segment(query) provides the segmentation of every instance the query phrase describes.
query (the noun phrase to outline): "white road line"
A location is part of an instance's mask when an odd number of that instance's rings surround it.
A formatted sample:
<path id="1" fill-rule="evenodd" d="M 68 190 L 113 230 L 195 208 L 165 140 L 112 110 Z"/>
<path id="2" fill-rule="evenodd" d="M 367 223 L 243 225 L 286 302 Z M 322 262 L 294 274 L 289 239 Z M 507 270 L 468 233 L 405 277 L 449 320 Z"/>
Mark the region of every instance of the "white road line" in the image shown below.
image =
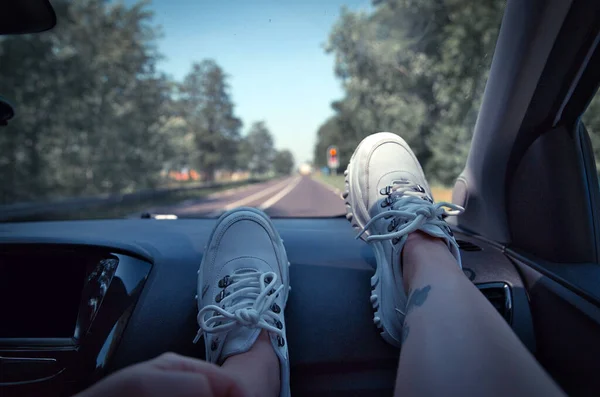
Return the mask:
<path id="1" fill-rule="evenodd" d="M 291 184 L 282 190 L 277 194 L 262 204 L 258 207 L 262 210 L 266 210 L 267 209 L 279 201 L 293 190 L 301 181 L 301 177 L 297 176 L 291 183 Z"/>
<path id="2" fill-rule="evenodd" d="M 289 178 L 276 185 L 241 199 L 226 205 L 223 208 L 224 211 L 227 211 L 231 209 L 245 205 L 253 201 L 258 200 L 283 188 L 289 184 Z"/>

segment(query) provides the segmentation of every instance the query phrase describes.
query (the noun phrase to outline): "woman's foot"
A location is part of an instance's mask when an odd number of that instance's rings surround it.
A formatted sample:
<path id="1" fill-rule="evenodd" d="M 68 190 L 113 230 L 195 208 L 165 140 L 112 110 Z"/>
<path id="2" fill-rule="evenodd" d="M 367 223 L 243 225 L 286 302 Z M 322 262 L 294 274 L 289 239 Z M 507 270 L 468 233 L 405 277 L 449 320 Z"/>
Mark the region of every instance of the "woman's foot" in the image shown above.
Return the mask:
<path id="1" fill-rule="evenodd" d="M 289 264 L 281 238 L 266 214 L 253 208 L 239 208 L 223 214 L 218 221 L 209 239 L 198 273 L 198 317 L 199 329 L 195 342 L 203 335 L 206 351 L 206 361 L 222 365 L 228 358 L 247 353 L 270 354 L 270 349 L 254 349 L 255 345 L 262 347 L 270 343 L 279 363 L 279 396 L 289 396 L 289 364 L 284 313 L 289 291 Z M 234 367 L 235 359 L 228 363 Z M 265 356 L 259 361 L 264 362 Z"/>
<path id="2" fill-rule="evenodd" d="M 398 347 L 402 344 L 402 328 L 405 316 L 407 301 L 407 294 L 404 287 L 401 269 L 401 254 L 409 234 L 418 230 L 443 240 L 460 265 L 460 254 L 451 230 L 444 220 L 443 215 L 457 215 L 464 210 L 460 207 L 447 203 L 434 204 L 430 189 L 420 164 L 407 143 L 397 135 L 391 133 L 383 132 L 368 136 L 359 144 L 352 157 L 346 171 L 346 190 L 343 195 L 346 201 L 347 217 L 354 227 L 360 231 L 359 236 L 372 246 L 376 255 L 377 269 L 371 280 L 372 290 L 370 299 L 375 312 L 374 323 L 381 331 L 382 337 L 391 344 Z"/>

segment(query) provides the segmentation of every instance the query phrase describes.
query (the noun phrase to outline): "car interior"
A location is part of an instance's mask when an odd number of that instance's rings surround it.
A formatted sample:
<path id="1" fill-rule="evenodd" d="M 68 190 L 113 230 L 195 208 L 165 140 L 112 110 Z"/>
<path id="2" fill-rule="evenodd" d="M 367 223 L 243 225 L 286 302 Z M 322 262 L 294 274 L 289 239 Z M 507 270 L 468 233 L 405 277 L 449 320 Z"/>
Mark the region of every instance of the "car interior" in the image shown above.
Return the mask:
<path id="1" fill-rule="evenodd" d="M 600 83 L 600 2 L 593 0 L 508 0 L 474 133 L 467 164 L 453 188 L 452 201 L 466 208 L 464 215 L 448 219 L 460 247 L 465 275 L 476 285 L 510 325 L 519 338 L 568 395 L 591 396 L 600 394 L 600 229 L 600 190 L 591 142 L 581 117 Z M 69 396 L 120 369 L 170 351 L 197 358 L 204 357 L 204 345 L 191 343 L 197 331 L 196 274 L 215 219 L 115 219 L 99 220 L 0 223 L 0 396 Z M 399 351 L 384 342 L 373 323 L 369 298 L 370 280 L 375 268 L 375 256 L 343 216 L 335 218 L 273 219 L 284 241 L 291 264 L 291 292 L 286 314 L 291 365 L 291 391 L 294 396 L 392 396 Z M 20 1 L 11 16 L 0 12 L 1 34 L 35 32 L 53 27 L 56 19 L 45 1 Z"/>

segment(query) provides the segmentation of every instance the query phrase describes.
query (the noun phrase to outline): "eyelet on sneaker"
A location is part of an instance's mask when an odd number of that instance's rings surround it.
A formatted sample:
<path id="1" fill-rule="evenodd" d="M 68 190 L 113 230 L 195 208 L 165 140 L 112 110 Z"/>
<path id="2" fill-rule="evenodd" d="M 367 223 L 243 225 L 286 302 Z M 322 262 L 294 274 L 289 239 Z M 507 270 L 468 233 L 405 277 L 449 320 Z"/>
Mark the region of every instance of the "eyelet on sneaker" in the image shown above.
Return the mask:
<path id="1" fill-rule="evenodd" d="M 379 193 L 381 194 L 379 195 L 388 195 L 390 194 L 392 190 L 392 186 L 386 186 L 386 187 L 381 189 Z"/>
<path id="2" fill-rule="evenodd" d="M 277 314 L 280 313 L 281 310 L 279 306 L 275 303 L 271 306 L 271 309 L 273 312 Z"/>
<path id="3" fill-rule="evenodd" d="M 384 208 L 391 205 L 392 204 L 392 200 L 391 200 L 390 196 L 388 196 L 382 201 L 381 206 L 383 208 Z"/>
<path id="4" fill-rule="evenodd" d="M 269 296 L 273 294 L 275 291 L 274 289 L 271 289 L 268 293 L 267 295 Z"/>
<path id="5" fill-rule="evenodd" d="M 228 275 L 226 275 L 223 279 L 219 280 L 218 285 L 219 288 L 226 288 L 229 284 L 230 286 L 230 276 Z"/>
<path id="6" fill-rule="evenodd" d="M 277 336 L 278 345 L 279 347 L 283 347 L 285 344 L 285 339 L 283 337 L 279 336 Z"/>
<path id="7" fill-rule="evenodd" d="M 222 299 L 226 296 L 225 290 L 223 289 L 215 298 L 215 302 L 218 303 L 220 303 Z"/>
<path id="8" fill-rule="evenodd" d="M 266 284 L 267 284 L 271 283 L 272 279 L 272 277 L 270 276 L 266 276 L 264 280 Z"/>
<path id="9" fill-rule="evenodd" d="M 388 226 L 387 231 L 388 229 L 388 233 L 389 232 L 393 231 L 396 227 L 397 226 L 395 220 L 392 220 Z"/>
<path id="10" fill-rule="evenodd" d="M 392 239 L 392 244 L 396 245 L 400 240 L 400 238 L 398 237 Z"/>
<path id="11" fill-rule="evenodd" d="M 282 323 L 278 320 L 275 322 L 275 326 L 279 329 L 282 329 L 283 327 Z"/>

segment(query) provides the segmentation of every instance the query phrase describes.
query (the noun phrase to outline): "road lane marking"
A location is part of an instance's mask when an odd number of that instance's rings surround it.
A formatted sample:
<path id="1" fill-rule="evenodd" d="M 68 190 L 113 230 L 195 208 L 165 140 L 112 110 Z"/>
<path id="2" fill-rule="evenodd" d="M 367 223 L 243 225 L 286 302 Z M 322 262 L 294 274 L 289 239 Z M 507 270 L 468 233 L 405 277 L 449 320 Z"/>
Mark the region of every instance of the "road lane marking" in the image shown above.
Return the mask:
<path id="1" fill-rule="evenodd" d="M 247 204 L 253 201 L 258 200 L 283 188 L 289 183 L 289 178 L 286 178 L 284 181 L 268 188 L 260 191 L 251 195 L 226 205 L 221 209 L 217 210 L 209 215 L 218 215 L 224 212 Z"/>
<path id="2" fill-rule="evenodd" d="M 282 190 L 277 194 L 269 199 L 259 206 L 259 210 L 260 209 L 264 211 L 279 201 L 293 190 L 301 181 L 302 177 L 298 176 L 291 182 L 291 184 Z"/>

